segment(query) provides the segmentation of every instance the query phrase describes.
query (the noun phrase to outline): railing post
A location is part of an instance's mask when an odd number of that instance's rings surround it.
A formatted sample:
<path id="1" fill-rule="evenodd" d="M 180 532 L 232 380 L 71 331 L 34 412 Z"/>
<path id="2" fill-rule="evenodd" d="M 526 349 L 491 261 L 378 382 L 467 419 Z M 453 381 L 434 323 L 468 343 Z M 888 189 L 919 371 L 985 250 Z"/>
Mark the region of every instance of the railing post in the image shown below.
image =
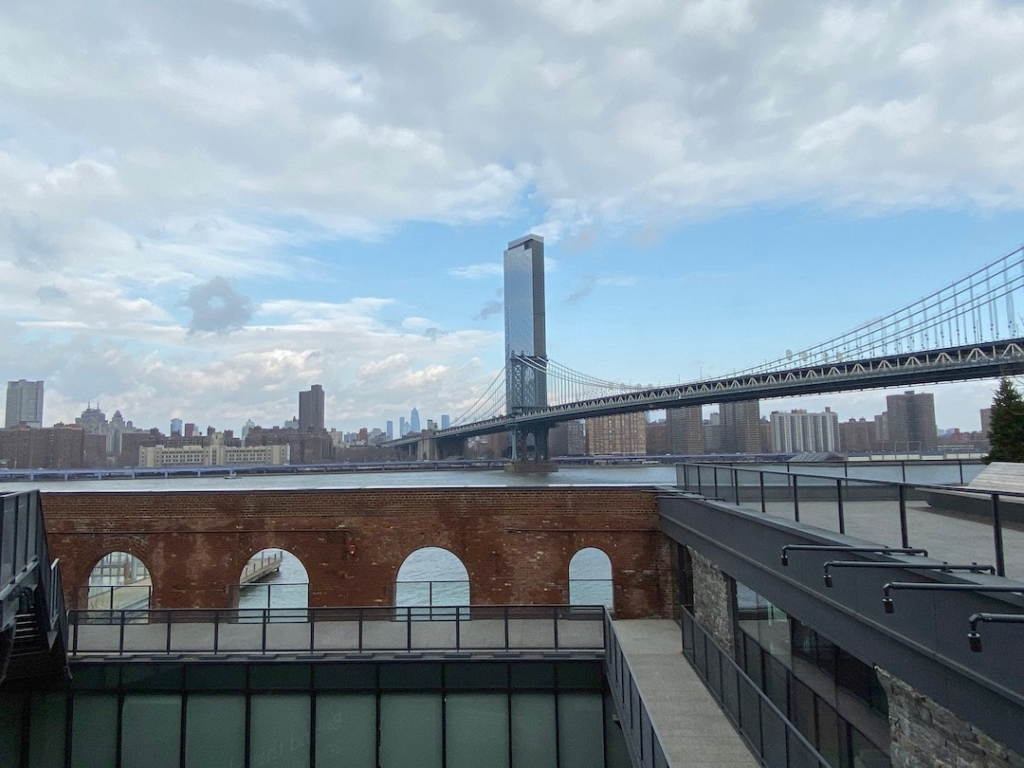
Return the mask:
<path id="1" fill-rule="evenodd" d="M 760 502 L 762 514 L 766 514 L 765 480 L 765 476 L 763 471 L 759 471 Z"/>
<path id="2" fill-rule="evenodd" d="M 697 470 L 697 478 L 698 494 L 703 496 L 703 491 L 701 471 L 701 465 L 698 464 L 696 468 Z"/>
<path id="3" fill-rule="evenodd" d="M 261 653 L 265 655 L 266 653 L 267 625 L 269 620 L 269 608 L 261 609 L 263 619 L 262 624 Z"/>
<path id="4" fill-rule="evenodd" d="M 909 547 L 909 540 L 905 491 L 905 486 L 901 483 L 898 487 L 900 524 L 901 534 L 901 546 L 905 548 Z"/>
<path id="5" fill-rule="evenodd" d="M 558 619 L 558 606 L 552 606 L 553 622 L 553 637 L 555 650 L 558 650 L 559 646 Z"/>
<path id="6" fill-rule="evenodd" d="M 738 473 L 739 470 L 734 467 L 732 470 L 733 487 L 734 497 L 733 502 L 738 506 L 740 506 L 739 492 Z"/>
<path id="7" fill-rule="evenodd" d="M 361 654 L 363 650 L 363 632 L 364 612 L 362 607 L 360 607 L 357 614 L 358 632 L 358 650 Z"/>
<path id="8" fill-rule="evenodd" d="M 844 503 L 842 491 L 842 479 L 837 478 L 836 482 L 837 496 L 837 507 L 839 531 L 840 534 L 845 534 L 845 526 Z"/>
<path id="9" fill-rule="evenodd" d="M 215 609 L 214 618 L 214 644 L 213 651 L 215 655 L 219 649 L 219 627 L 221 620 L 221 613 L 220 609 Z"/>
<path id="10" fill-rule="evenodd" d="M 794 522 L 800 522 L 798 491 L 798 476 L 792 473 L 790 476 L 792 483 L 794 514 Z"/>
<path id="11" fill-rule="evenodd" d="M 720 498 L 719 497 L 718 468 L 716 464 L 713 468 L 714 497 L 716 499 Z"/>
<path id="12" fill-rule="evenodd" d="M 509 636 L 509 609 L 507 605 L 503 607 L 504 633 L 504 650 L 508 651 L 510 643 Z"/>
<path id="13" fill-rule="evenodd" d="M 406 617 L 407 633 L 406 631 L 407 639 L 407 651 L 411 651 L 412 639 L 412 607 L 406 607 Z M 432 606 L 427 610 L 432 612 Z"/>
<path id="14" fill-rule="evenodd" d="M 119 646 L 118 651 L 119 655 L 122 655 L 124 650 L 124 640 L 125 626 L 126 612 L 123 610 L 120 611 L 119 642 Z"/>
<path id="15" fill-rule="evenodd" d="M 996 574 L 1001 577 L 1005 577 L 1005 570 L 1004 549 L 1000 514 L 999 493 L 993 493 L 991 497 L 992 498 L 993 530 L 995 553 Z"/>

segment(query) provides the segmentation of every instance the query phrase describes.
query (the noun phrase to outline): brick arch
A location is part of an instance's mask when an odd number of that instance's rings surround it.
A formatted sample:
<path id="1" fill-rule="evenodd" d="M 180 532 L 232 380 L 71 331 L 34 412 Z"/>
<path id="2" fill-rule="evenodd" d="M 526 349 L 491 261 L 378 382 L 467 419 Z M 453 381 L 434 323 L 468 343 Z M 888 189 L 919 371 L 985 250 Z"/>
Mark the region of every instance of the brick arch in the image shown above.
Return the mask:
<path id="1" fill-rule="evenodd" d="M 573 564 L 581 553 L 588 552 L 599 552 L 604 558 L 607 563 L 608 571 L 608 577 L 611 581 L 611 593 L 612 603 L 611 607 L 613 614 L 615 605 L 614 600 L 615 571 L 608 553 L 599 547 L 593 546 L 585 546 L 577 550 L 570 557 L 566 567 L 568 579 L 567 599 L 566 602 L 572 602 L 572 594 L 573 590 L 572 583 L 572 572 Z M 585 587 L 581 587 L 585 591 L 592 591 Z"/>
<path id="2" fill-rule="evenodd" d="M 123 552 L 140 560 L 146 567 L 151 579 L 151 607 L 155 607 L 158 587 L 160 581 L 152 566 L 153 554 L 148 546 L 147 540 L 132 536 L 104 536 L 97 539 L 79 540 L 75 542 L 76 546 L 61 552 L 59 557 L 62 581 L 65 587 L 65 596 L 69 608 L 86 608 L 86 588 L 93 570 L 103 558 L 116 552 Z"/>
<path id="3" fill-rule="evenodd" d="M 419 547 L 408 553 L 396 571 L 393 581 L 395 585 L 394 598 L 393 602 L 397 605 L 398 597 L 398 593 L 397 584 L 400 583 L 398 579 L 402 569 L 408 561 L 419 553 L 429 549 L 433 549 L 442 551 L 455 558 L 459 563 L 466 574 L 466 579 L 469 586 L 469 597 L 471 605 L 474 595 L 472 579 L 465 561 L 455 553 L 445 547 L 441 547 L 434 545 L 428 545 L 423 547 Z"/>

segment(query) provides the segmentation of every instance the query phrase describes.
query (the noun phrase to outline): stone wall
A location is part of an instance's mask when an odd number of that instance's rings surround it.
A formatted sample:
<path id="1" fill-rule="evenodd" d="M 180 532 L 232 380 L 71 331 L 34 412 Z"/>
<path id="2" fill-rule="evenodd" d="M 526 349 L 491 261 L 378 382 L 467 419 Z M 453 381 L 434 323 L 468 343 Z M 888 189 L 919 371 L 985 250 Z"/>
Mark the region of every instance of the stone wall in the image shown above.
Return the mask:
<path id="1" fill-rule="evenodd" d="M 42 503 L 51 555 L 59 558 L 70 605 L 76 605 L 71 590 L 87 583 L 91 568 L 105 555 L 120 550 L 141 558 L 153 577 L 152 608 L 228 608 L 233 588 L 250 556 L 265 548 L 282 548 L 297 556 L 309 574 L 309 606 L 368 606 L 393 604 L 396 573 L 408 555 L 423 547 L 442 547 L 458 556 L 468 570 L 472 604 L 563 604 L 568 602 L 568 565 L 575 552 L 588 546 L 603 550 L 611 560 L 616 614 L 620 618 L 671 617 L 675 580 L 669 539 L 660 531 L 656 492 L 641 488 L 574 488 L 350 489 L 298 491 L 120 492 L 44 493 Z"/>
<path id="2" fill-rule="evenodd" d="M 732 614 L 732 593 L 729 579 L 713 561 L 705 557 L 692 548 L 687 547 L 692 563 L 694 613 L 696 620 L 708 630 L 718 642 L 731 652 L 734 646 Z"/>
<path id="3" fill-rule="evenodd" d="M 891 761 L 894 768 L 1024 768 L 1024 758 L 898 678 L 879 668 L 875 668 L 888 697 L 891 740 Z"/>

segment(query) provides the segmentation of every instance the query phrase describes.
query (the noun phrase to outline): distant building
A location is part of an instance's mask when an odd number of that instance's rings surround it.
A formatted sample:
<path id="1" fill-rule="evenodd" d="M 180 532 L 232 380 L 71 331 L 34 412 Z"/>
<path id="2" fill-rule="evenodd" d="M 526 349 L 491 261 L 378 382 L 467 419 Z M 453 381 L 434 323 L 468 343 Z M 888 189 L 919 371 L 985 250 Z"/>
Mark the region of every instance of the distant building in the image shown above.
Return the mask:
<path id="1" fill-rule="evenodd" d="M 78 425 L 56 425 L 51 428 L 31 428 L 24 424 L 19 427 L 0 429 L 0 464 L 10 469 L 71 469 L 101 467 L 106 466 L 106 438 L 101 435 L 90 434 Z"/>
<path id="2" fill-rule="evenodd" d="M 671 453 L 668 423 L 666 419 L 651 422 L 647 422 L 645 428 L 646 434 L 645 439 L 647 455 L 665 455 Z"/>
<path id="3" fill-rule="evenodd" d="M 289 463 L 293 465 L 321 463 L 330 462 L 333 458 L 334 445 L 330 436 L 325 429 L 318 433 L 310 432 L 304 433 L 296 429 L 285 429 L 278 427 L 267 429 L 257 426 L 247 434 L 246 447 L 270 445 L 286 445 L 290 447 Z"/>
<path id="4" fill-rule="evenodd" d="M 451 424 L 451 419 L 449 414 L 442 414 L 440 421 L 441 429 L 446 429 L 450 428 Z"/>
<path id="5" fill-rule="evenodd" d="M 251 429 L 256 426 L 254 422 L 249 418 L 245 423 L 242 428 L 241 437 L 243 445 Z"/>
<path id="6" fill-rule="evenodd" d="M 683 408 L 668 409 L 666 413 L 670 447 L 670 453 L 678 455 L 704 454 L 705 450 L 705 433 L 701 406 L 692 406 Z"/>
<path id="7" fill-rule="evenodd" d="M 210 445 L 190 445 L 173 448 L 161 445 L 139 448 L 139 466 L 147 468 L 177 466 L 233 466 L 254 465 L 259 466 L 282 465 L 289 463 L 289 445 L 272 445 L 245 447 L 230 447 L 218 441 Z"/>
<path id="8" fill-rule="evenodd" d="M 22 379 L 17 381 L 8 381 L 5 416 L 5 427 L 10 428 L 23 424 L 36 429 L 42 428 L 43 418 L 44 381 L 29 381 Z"/>
<path id="9" fill-rule="evenodd" d="M 824 413 L 809 413 L 805 410 L 793 410 L 788 413 L 772 412 L 770 418 L 771 451 L 778 453 L 835 452 L 840 450 L 839 424 L 837 414 L 826 408 Z"/>
<path id="10" fill-rule="evenodd" d="M 720 404 L 721 424 L 721 453 L 758 453 L 763 451 L 760 425 L 761 421 L 759 400 L 746 401 Z"/>
<path id="11" fill-rule="evenodd" d="M 172 418 L 170 424 L 170 436 L 183 436 L 183 420 L 178 418 Z M 244 428 L 243 430 L 243 440 L 244 438 Z"/>
<path id="12" fill-rule="evenodd" d="M 703 420 L 704 436 L 704 453 L 709 454 L 716 454 L 721 452 L 722 448 L 722 434 L 720 413 L 716 412 L 712 412 L 707 420 Z"/>
<path id="13" fill-rule="evenodd" d="M 298 430 L 303 433 L 318 433 L 323 431 L 325 427 L 325 396 L 321 385 L 315 384 L 307 391 L 299 391 L 299 403 Z"/>
<path id="14" fill-rule="evenodd" d="M 597 417 L 585 421 L 587 455 L 646 455 L 646 421 L 645 414 L 640 412 Z"/>
<path id="15" fill-rule="evenodd" d="M 935 451 L 937 447 L 937 431 L 935 418 L 934 395 L 930 393 L 915 393 L 911 390 L 901 395 L 890 395 L 886 397 L 888 422 L 888 443 L 894 452 L 907 451 Z"/>
<path id="16" fill-rule="evenodd" d="M 840 445 L 843 452 L 850 453 L 869 453 L 875 451 L 877 443 L 876 436 L 876 425 L 874 420 L 868 421 L 863 418 L 856 420 L 851 418 L 850 420 L 839 424 Z"/>
<path id="17" fill-rule="evenodd" d="M 549 456 L 581 456 L 586 454 L 586 444 L 584 422 L 577 420 L 567 422 L 563 422 L 550 429 L 548 439 Z"/>
<path id="18" fill-rule="evenodd" d="M 985 408 L 980 410 L 981 432 L 987 439 L 991 430 L 991 408 Z"/>
<path id="19" fill-rule="evenodd" d="M 403 415 L 399 420 L 399 437 L 404 437 L 409 433 L 408 423 Z"/>
<path id="20" fill-rule="evenodd" d="M 420 418 L 418 410 L 414 407 L 411 411 L 409 424 L 411 433 L 419 433 L 421 430 Z"/>
<path id="21" fill-rule="evenodd" d="M 387 441 L 394 439 L 394 434 L 393 436 L 394 428 L 394 422 L 391 420 L 387 420 L 385 432 Z"/>

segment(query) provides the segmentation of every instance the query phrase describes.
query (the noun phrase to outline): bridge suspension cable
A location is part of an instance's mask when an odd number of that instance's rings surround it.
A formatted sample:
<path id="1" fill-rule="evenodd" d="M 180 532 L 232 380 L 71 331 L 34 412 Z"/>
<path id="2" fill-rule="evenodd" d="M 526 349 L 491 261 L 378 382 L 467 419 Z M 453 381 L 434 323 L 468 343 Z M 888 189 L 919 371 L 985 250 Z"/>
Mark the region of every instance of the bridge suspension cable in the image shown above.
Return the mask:
<path id="1" fill-rule="evenodd" d="M 505 383 L 506 369 L 502 368 L 484 392 L 470 408 L 452 422 L 453 427 L 486 420 L 506 414 L 505 401 L 506 394 Z"/>
<path id="2" fill-rule="evenodd" d="M 1016 303 L 1024 303 L 1024 245 L 949 285 L 903 308 L 828 340 L 796 352 L 787 351 L 785 356 L 739 372 L 738 375 L 789 369 L 798 366 L 940 349 L 948 347 L 1010 340 L 1020 337 L 1024 322 L 1015 312 Z"/>

